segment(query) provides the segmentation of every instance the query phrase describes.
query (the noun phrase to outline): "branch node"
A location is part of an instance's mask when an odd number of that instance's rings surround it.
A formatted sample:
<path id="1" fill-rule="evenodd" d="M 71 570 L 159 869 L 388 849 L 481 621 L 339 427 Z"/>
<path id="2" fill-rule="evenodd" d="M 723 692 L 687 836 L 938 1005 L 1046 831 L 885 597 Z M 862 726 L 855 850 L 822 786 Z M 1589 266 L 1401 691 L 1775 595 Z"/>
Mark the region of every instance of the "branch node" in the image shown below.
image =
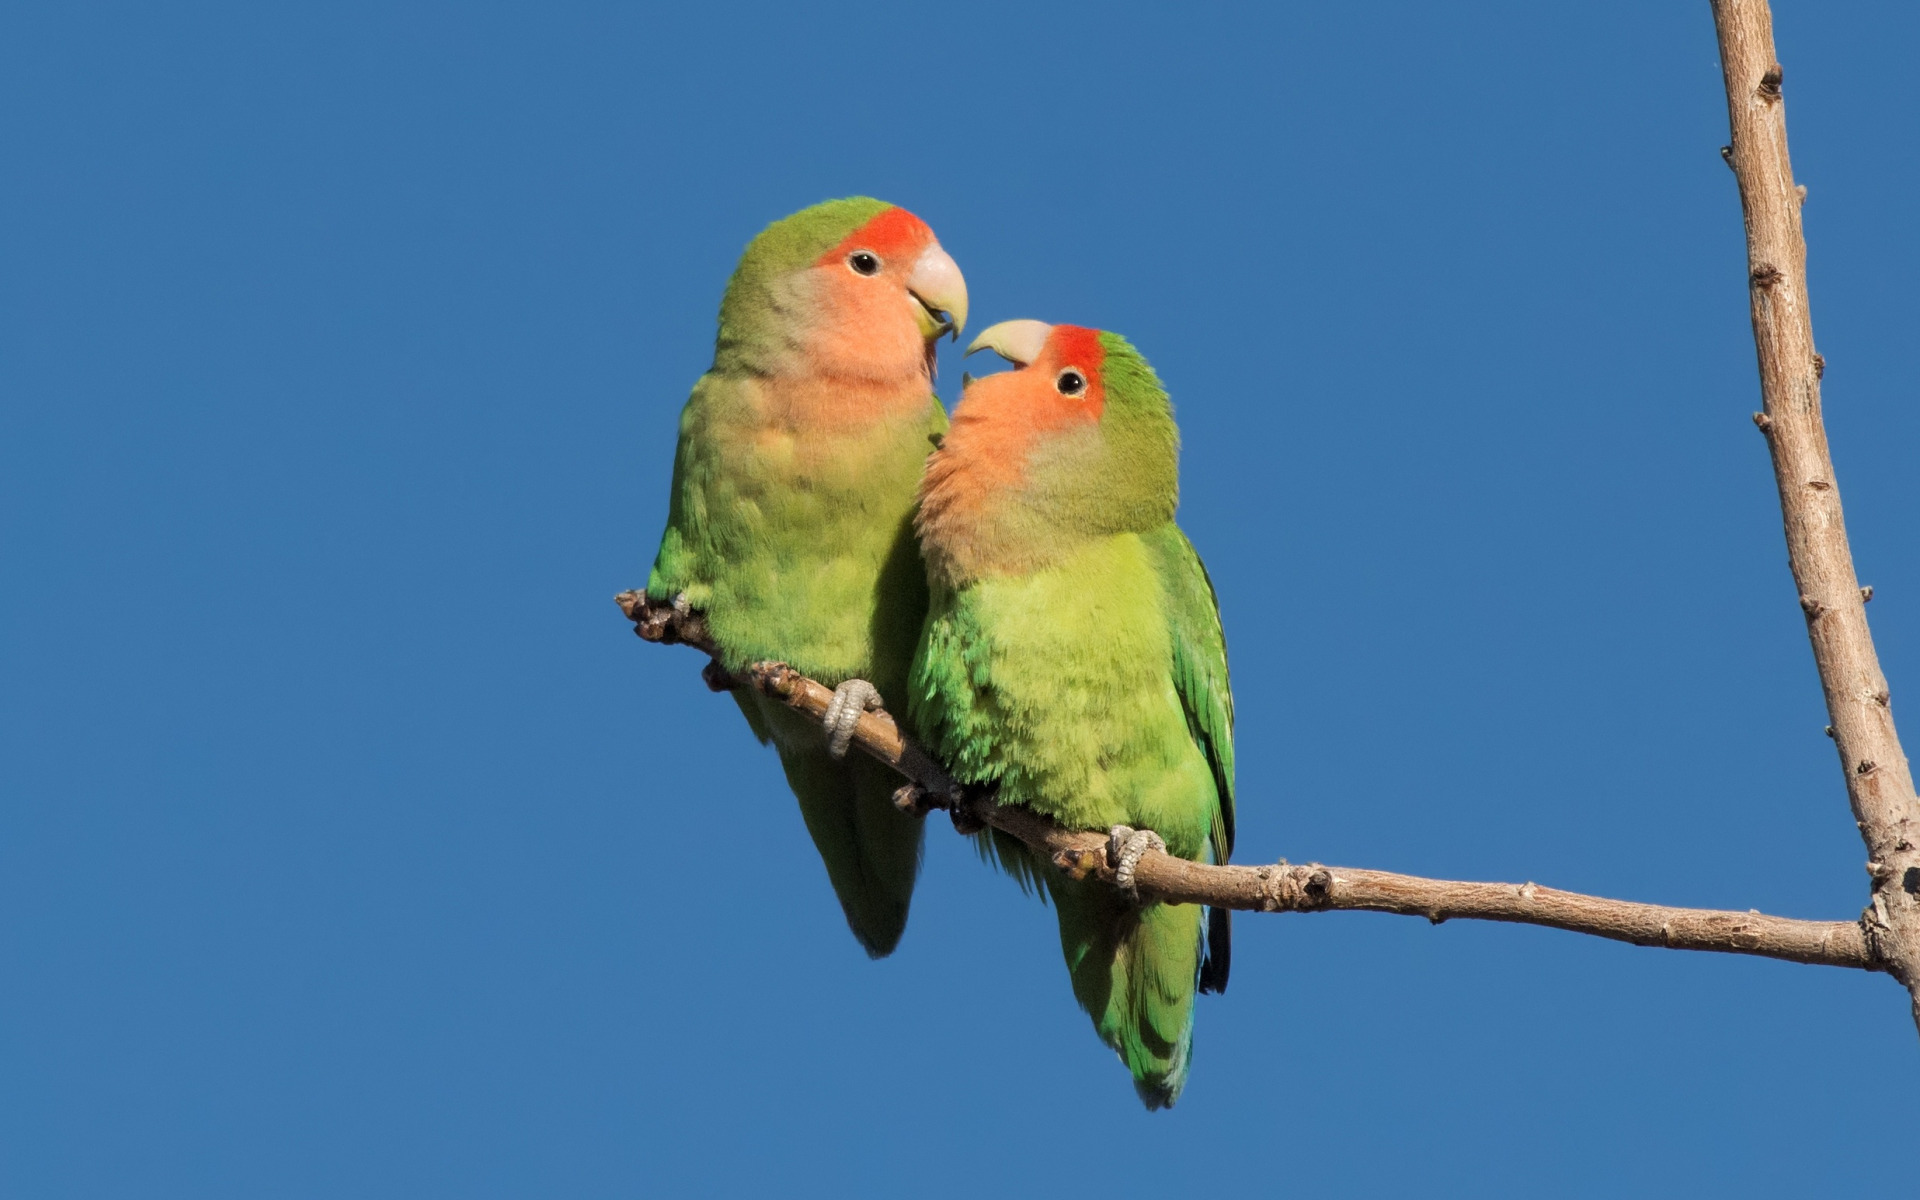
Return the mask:
<path id="1" fill-rule="evenodd" d="M 1828 481 L 1824 479 L 1816 477 L 1808 480 L 1807 486 L 1816 491 L 1824 492 L 1832 489 L 1832 484 Z"/>
<path id="2" fill-rule="evenodd" d="M 964 835 L 978 834 L 986 828 L 986 820 L 977 810 L 976 796 L 957 783 L 949 792 L 949 815 L 956 831 Z"/>
<path id="3" fill-rule="evenodd" d="M 1780 270 L 1769 264 L 1762 263 L 1753 268 L 1750 277 L 1752 285 L 1765 289 L 1770 289 L 1782 280 L 1784 276 Z"/>
<path id="4" fill-rule="evenodd" d="M 1810 622 L 1818 619 L 1826 610 L 1825 606 L 1811 596 L 1803 595 L 1798 600 L 1806 617 Z"/>
<path id="5" fill-rule="evenodd" d="M 1836 736 L 1834 728 L 1831 724 L 1824 726 L 1824 734 L 1830 739 L 1834 739 Z"/>
<path id="6" fill-rule="evenodd" d="M 1754 412 L 1752 416 L 1753 424 L 1764 433 L 1770 432 L 1773 423 L 1770 417 L 1764 412 Z"/>
<path id="7" fill-rule="evenodd" d="M 704 616 L 691 610 L 684 595 L 677 596 L 669 603 L 651 601 L 643 590 L 629 590 L 614 597 L 624 613 L 634 624 L 636 635 L 644 640 L 660 644 L 689 644 L 698 647 L 706 647 L 709 639 Z"/>
<path id="8" fill-rule="evenodd" d="M 708 663 L 702 668 L 701 675 L 703 681 L 710 691 L 717 693 L 735 690 L 743 685 L 743 681 L 726 670 L 717 659 L 709 659 Z"/>
<path id="9" fill-rule="evenodd" d="M 1861 760 L 1857 765 L 1855 769 L 1856 774 L 1862 776 L 1868 775 L 1877 769 L 1877 765 L 1872 760 Z"/>
<path id="10" fill-rule="evenodd" d="M 1812 361 L 1816 380 L 1823 379 L 1826 366 L 1826 361 L 1823 355 L 1816 353 L 1813 356 Z M 1804 187 L 1802 191 L 1804 194 Z"/>
<path id="11" fill-rule="evenodd" d="M 1776 103 L 1782 98 L 1782 86 L 1784 78 L 1784 67 L 1776 61 L 1762 74 L 1757 90 L 1758 97 L 1769 104 Z"/>
<path id="12" fill-rule="evenodd" d="M 1058 852 L 1051 857 L 1054 865 L 1076 880 L 1082 880 L 1095 876 L 1105 864 L 1105 850 L 1066 849 Z"/>
<path id="13" fill-rule="evenodd" d="M 1733 169 L 1733 151 L 1731 145 L 1723 145 L 1719 150 L 1719 154 L 1730 169 Z"/>
<path id="14" fill-rule="evenodd" d="M 892 803 L 900 811 L 916 817 L 924 817 L 937 807 L 931 800 L 926 788 L 914 781 L 910 781 L 894 791 L 892 795 Z"/>
<path id="15" fill-rule="evenodd" d="M 1324 907 L 1332 901 L 1333 875 L 1325 868 L 1314 863 L 1310 866 L 1308 875 L 1302 882 L 1302 891 L 1305 902 L 1312 907 Z"/>

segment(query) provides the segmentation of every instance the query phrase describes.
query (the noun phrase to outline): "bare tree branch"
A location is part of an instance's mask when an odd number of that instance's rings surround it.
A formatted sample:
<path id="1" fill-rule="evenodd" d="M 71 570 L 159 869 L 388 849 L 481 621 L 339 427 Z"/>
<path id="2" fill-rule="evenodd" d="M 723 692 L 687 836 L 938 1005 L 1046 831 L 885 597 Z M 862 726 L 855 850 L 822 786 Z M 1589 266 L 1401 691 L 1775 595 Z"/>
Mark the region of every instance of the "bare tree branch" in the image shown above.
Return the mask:
<path id="1" fill-rule="evenodd" d="M 1805 617 L 1854 816 L 1868 850 L 1873 893 L 1861 920 L 1872 956 L 1910 990 L 1916 1026 L 1920 1026 L 1920 801 L 1891 716 L 1888 685 L 1879 665 L 1864 609 L 1872 591 L 1858 585 L 1822 417 L 1820 383 L 1826 363 L 1815 350 L 1810 319 L 1801 208 L 1807 193 L 1793 181 L 1786 136 L 1782 69 L 1776 57 L 1767 0 L 1712 0 L 1729 108 L 1732 144 L 1723 151 L 1738 180 L 1747 237 L 1751 310 L 1764 408 L 1754 419 L 1768 439 L 1782 508 L 1790 565 Z"/>
<path id="2" fill-rule="evenodd" d="M 1804 921 L 1758 914 L 1670 907 L 1607 899 L 1526 884 L 1459 882 L 1315 864 L 1205 866 L 1150 849 L 1140 860 L 1133 876 L 1140 891 L 1157 899 L 1260 912 L 1374 911 L 1424 917 L 1435 923 L 1458 918 L 1542 925 L 1640 945 L 1746 954 L 1813 964 L 1883 970 L 1859 922 Z M 1000 805 L 960 787 L 882 711 L 861 716 L 853 742 L 910 780 L 895 802 L 913 810 L 949 809 L 962 829 L 987 824 L 1018 837 L 1075 875 L 1115 882 L 1107 835 L 1065 829 L 1025 809 Z M 781 663 L 754 663 L 735 678 L 715 661 L 703 672 L 711 686 L 751 686 L 817 720 L 824 716 L 833 692 Z M 616 598 L 642 639 L 666 644 L 683 643 L 714 654 L 702 614 L 629 591 Z"/>

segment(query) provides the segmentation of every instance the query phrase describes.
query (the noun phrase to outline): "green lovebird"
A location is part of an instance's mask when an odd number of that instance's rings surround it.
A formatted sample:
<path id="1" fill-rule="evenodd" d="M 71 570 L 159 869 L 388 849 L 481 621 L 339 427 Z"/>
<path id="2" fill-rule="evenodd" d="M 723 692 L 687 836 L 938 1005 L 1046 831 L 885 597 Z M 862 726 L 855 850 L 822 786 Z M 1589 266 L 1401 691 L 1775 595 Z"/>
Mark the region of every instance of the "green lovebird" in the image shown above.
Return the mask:
<path id="1" fill-rule="evenodd" d="M 865 755 L 845 755 L 852 726 L 864 709 L 905 693 L 907 673 L 927 604 L 926 581 L 911 527 L 916 490 L 928 453 L 948 422 L 932 388 L 935 342 L 964 326 L 968 299 L 962 274 L 925 223 L 907 210 L 865 197 L 821 203 L 770 225 L 748 245 L 723 295 L 713 365 L 695 386 L 681 417 L 668 520 L 645 591 L 704 612 L 723 666 L 735 673 L 756 660 L 780 660 L 837 690 L 828 730 L 747 688 L 733 693 L 758 739 L 773 743 L 854 936 L 873 958 L 891 953 L 903 933 L 919 863 L 923 823 L 890 803 L 899 779 Z"/>
<path id="2" fill-rule="evenodd" d="M 985 330 L 971 349 L 991 349 L 1020 368 L 968 382 L 940 448 L 929 460 L 916 520 L 931 584 L 930 610 L 913 666 L 908 712 L 917 734 L 963 783 L 995 789 L 998 803 L 1027 807 L 1073 829 L 1113 830 L 1127 874 L 1156 834 L 1174 856 L 1225 864 L 1234 836 L 1232 705 L 1224 639 L 1211 582 L 1176 521 L 1178 437 L 1167 395 L 1145 358 L 1115 333 L 1017 320 Z M 1149 1109 L 1174 1104 L 1189 1072 L 1195 991 L 1224 991 L 1229 967 L 1230 912 L 1133 899 L 1105 882 L 1073 879 L 1014 839 L 988 829 L 981 849 L 1027 885 L 1039 883 L 1052 898 L 1074 994 L 1104 1041 L 1123 1059 Z"/>

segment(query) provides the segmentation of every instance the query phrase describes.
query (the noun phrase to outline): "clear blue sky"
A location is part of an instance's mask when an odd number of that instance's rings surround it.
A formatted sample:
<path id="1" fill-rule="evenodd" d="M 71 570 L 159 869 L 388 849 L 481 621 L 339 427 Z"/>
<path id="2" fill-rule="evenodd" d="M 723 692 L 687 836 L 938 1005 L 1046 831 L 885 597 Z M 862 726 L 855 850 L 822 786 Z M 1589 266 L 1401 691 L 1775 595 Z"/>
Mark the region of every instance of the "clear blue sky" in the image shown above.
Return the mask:
<path id="1" fill-rule="evenodd" d="M 846 931 L 772 759 L 699 681 L 697 655 L 638 644 L 610 597 L 641 582 L 662 522 L 676 411 L 707 360 L 719 291 L 743 243 L 767 221 L 827 196 L 870 192 L 927 217 L 969 276 L 976 323 L 1026 316 L 1104 326 L 1133 338 L 1168 380 L 1185 433 L 1183 520 L 1219 584 L 1240 702 L 1241 854 L 1554 885 L 1646 900 L 1849 919 L 1866 883 L 1788 574 L 1757 408 L 1742 243 L 1712 27 L 1705 3 L 1457 4 L 777 8 L 13 6 L 0 23 L 0 1188 L 17 1197 L 1192 1194 L 1227 1185 L 1365 1195 L 1860 1195 L 1912 1186 L 1873 1139 L 1910 1139 L 1920 1045 L 1892 982 L 1833 970 L 1645 950 L 1541 930 L 1360 915 L 1242 918 L 1231 992 L 1201 1006 L 1194 1080 L 1176 1111 L 1149 1117 L 1070 999 L 1048 915 L 936 822 L 911 928 L 893 960 L 868 963 Z M 1915 392 L 1920 8 L 1782 0 L 1778 24 L 1839 479 L 1897 711 L 1920 736 L 1920 525 Z"/>

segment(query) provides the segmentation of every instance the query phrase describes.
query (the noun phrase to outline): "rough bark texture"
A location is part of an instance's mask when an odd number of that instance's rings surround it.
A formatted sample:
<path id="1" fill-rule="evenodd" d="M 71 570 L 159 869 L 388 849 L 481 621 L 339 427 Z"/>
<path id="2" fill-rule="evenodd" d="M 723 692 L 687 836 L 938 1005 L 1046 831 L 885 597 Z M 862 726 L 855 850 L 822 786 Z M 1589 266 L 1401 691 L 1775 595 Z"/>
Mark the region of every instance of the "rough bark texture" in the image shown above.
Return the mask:
<path id="1" fill-rule="evenodd" d="M 1157 899 L 1260 912 L 1376 911 L 1424 917 L 1436 923 L 1456 917 L 1541 925 L 1647 946 L 1739 953 L 1814 964 L 1882 970 L 1860 922 L 1802 921 L 1759 914 L 1675 908 L 1594 897 L 1526 884 L 1444 881 L 1362 869 L 1290 864 L 1209 866 L 1150 850 L 1140 860 L 1133 875 L 1139 892 Z M 1049 854 L 1057 865 L 1080 876 L 1115 882 L 1107 835 L 1064 829 L 1025 809 L 1001 806 L 959 787 L 881 710 L 861 716 L 853 740 L 861 749 L 898 770 L 910 781 L 895 802 L 917 811 L 948 809 L 961 829 L 990 824 Z M 780 663 L 756 663 L 738 680 L 709 667 L 704 673 L 710 687 L 751 686 L 819 720 L 834 696 L 831 690 Z M 667 644 L 683 643 L 712 653 L 701 614 L 648 599 L 643 592 L 629 591 L 616 598 L 642 639 Z"/>
<path id="2" fill-rule="evenodd" d="M 1746 228 L 1751 306 L 1764 410 L 1754 418 L 1769 443 L 1781 503 L 1790 565 L 1807 625 L 1854 816 L 1867 846 L 1873 894 L 1861 921 L 1873 958 L 1910 989 L 1916 1026 L 1920 1026 L 1920 806 L 1890 710 L 1888 685 L 1880 669 L 1864 611 L 1871 590 L 1861 588 L 1855 574 L 1822 417 L 1820 383 L 1825 364 L 1813 346 L 1801 212 L 1806 193 L 1793 182 L 1787 147 L 1782 69 L 1776 57 L 1766 0 L 1712 0 L 1729 107 L 1732 143 L 1724 152 L 1738 180 Z"/>

